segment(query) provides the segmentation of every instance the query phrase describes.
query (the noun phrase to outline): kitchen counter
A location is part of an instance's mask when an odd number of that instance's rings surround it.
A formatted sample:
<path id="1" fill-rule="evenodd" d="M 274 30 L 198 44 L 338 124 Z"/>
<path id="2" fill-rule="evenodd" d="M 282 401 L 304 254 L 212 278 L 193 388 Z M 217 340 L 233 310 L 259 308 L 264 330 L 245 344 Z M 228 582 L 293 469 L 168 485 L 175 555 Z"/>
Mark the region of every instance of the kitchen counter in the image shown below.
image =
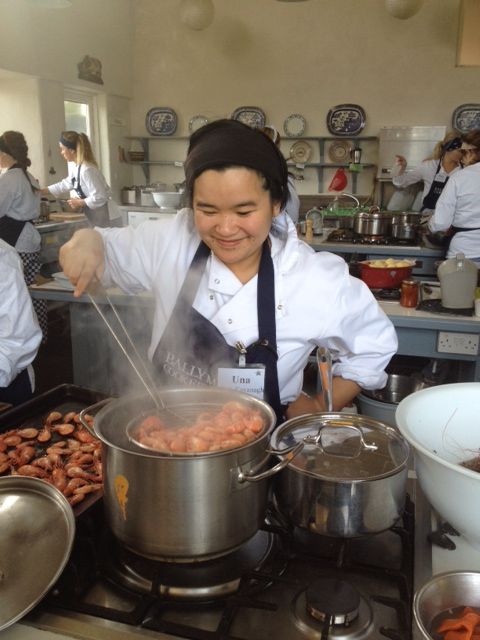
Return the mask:
<path id="1" fill-rule="evenodd" d="M 54 282 L 48 282 L 42 285 L 31 285 L 30 290 L 33 298 L 61 301 L 69 304 L 73 359 L 74 383 L 108 393 L 124 390 L 126 381 L 121 375 L 127 368 L 125 358 L 111 337 L 103 323 L 85 295 L 74 299 L 72 292 L 62 288 Z M 399 342 L 397 354 L 460 361 L 462 381 L 480 381 L 480 355 L 461 355 L 449 353 L 441 353 L 437 350 L 438 332 L 443 331 L 467 334 L 480 334 L 480 318 L 438 314 L 401 307 L 398 302 L 379 302 L 382 308 L 395 326 Z M 121 312 L 124 321 L 135 338 L 135 343 L 145 360 L 150 339 L 153 314 L 153 301 L 148 293 L 129 297 L 116 288 L 108 291 L 111 299 Z"/>

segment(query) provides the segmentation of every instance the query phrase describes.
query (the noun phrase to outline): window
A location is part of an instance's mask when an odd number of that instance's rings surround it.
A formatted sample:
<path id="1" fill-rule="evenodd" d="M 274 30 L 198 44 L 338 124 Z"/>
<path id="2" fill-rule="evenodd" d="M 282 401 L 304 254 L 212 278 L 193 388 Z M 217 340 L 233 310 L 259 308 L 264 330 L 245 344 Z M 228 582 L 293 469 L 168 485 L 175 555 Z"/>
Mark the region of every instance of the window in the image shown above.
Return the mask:
<path id="1" fill-rule="evenodd" d="M 90 117 L 88 104 L 66 100 L 64 101 L 65 115 L 65 124 L 66 130 L 73 131 L 86 134 L 89 138 L 91 137 L 90 124 Z"/>
<path id="2" fill-rule="evenodd" d="M 95 95 L 88 92 L 75 89 L 65 88 L 64 95 L 65 129 L 86 134 L 90 141 L 95 155 L 98 162 L 100 162 L 98 142 L 98 125 Z"/>

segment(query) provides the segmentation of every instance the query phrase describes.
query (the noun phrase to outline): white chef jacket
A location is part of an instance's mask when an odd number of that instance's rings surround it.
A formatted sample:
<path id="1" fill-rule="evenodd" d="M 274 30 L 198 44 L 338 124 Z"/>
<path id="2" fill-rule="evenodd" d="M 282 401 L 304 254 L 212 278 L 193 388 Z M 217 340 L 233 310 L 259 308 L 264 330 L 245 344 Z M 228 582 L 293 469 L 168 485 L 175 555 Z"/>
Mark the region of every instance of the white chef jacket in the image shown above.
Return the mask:
<path id="1" fill-rule="evenodd" d="M 435 212 L 428 224 L 429 228 L 432 232 L 445 231 L 451 226 L 471 228 L 479 228 L 477 231 L 461 232 L 455 234 L 450 244 L 447 254 L 448 259 L 461 252 L 469 259 L 480 259 L 480 162 L 466 167 L 450 179 L 437 202 Z"/>
<path id="2" fill-rule="evenodd" d="M 23 370 L 34 360 L 42 338 L 42 334 L 23 275 L 22 262 L 15 249 L 0 239 L 0 261 L 1 267 L 0 290 L 0 387 L 7 387 L 16 377 Z"/>
<path id="3" fill-rule="evenodd" d="M 300 205 L 300 199 L 296 191 L 293 177 L 290 173 L 288 176 L 288 196 L 286 205 L 282 211 L 288 214 L 292 220 L 295 225 L 298 221 L 299 217 Z"/>
<path id="4" fill-rule="evenodd" d="M 0 175 L 0 216 L 7 215 L 13 219 L 30 221 L 39 217 L 41 193 L 39 189 L 33 191 L 22 169 L 18 168 L 11 168 Z M 38 231 L 31 223 L 27 221 L 14 247 L 18 252 L 32 253 L 40 250 L 41 242 L 41 237 Z M 34 186 L 39 187 L 38 181 L 28 172 L 29 179 Z"/>
<path id="5" fill-rule="evenodd" d="M 79 180 L 82 191 L 86 194 L 85 204 L 88 208 L 94 210 L 107 205 L 112 198 L 112 192 L 103 175 L 96 166 L 85 163 L 80 164 L 80 174 L 78 165 L 74 163 L 69 163 L 69 173 L 68 177 L 55 184 L 49 185 L 48 189 L 53 196 L 57 198 L 71 191 L 78 186 L 76 182 L 79 174 Z M 117 216 L 110 215 L 111 219 Z"/>
<path id="6" fill-rule="evenodd" d="M 336 360 L 334 374 L 354 381 L 364 388 L 373 389 L 384 386 L 387 378 L 384 369 L 397 349 L 396 332 L 364 282 L 349 275 L 348 267 L 343 259 L 327 252 L 317 252 L 296 237 L 294 224 L 284 215 L 289 232 L 286 238 L 270 234 L 274 267 L 278 360 L 277 364 L 281 401 L 285 404 L 297 398 L 302 388 L 304 370 L 311 352 L 318 344 L 330 348 Z M 151 290 L 155 300 L 154 324 L 149 353 L 150 358 L 156 349 L 200 240 L 193 223 L 191 209 L 182 209 L 170 220 L 148 221 L 135 228 L 113 229 L 97 229 L 103 238 L 106 252 L 106 267 L 103 279 L 104 286 L 117 285 L 130 294 Z M 259 339 L 257 311 L 257 276 L 245 284 L 240 283 L 232 271 L 212 254 L 208 259 L 194 302 L 194 308 L 216 326 L 230 346 L 240 341 L 248 345 Z"/>
<path id="7" fill-rule="evenodd" d="M 439 181 L 443 182 L 461 169 L 461 166 L 455 168 L 449 173 L 446 172 L 442 164 L 437 174 L 437 169 L 439 160 L 437 159 L 423 161 L 411 171 L 407 171 L 397 176 L 392 178 L 393 185 L 398 188 L 405 188 L 417 183 L 423 181 L 423 190 L 420 202 L 420 210 L 422 206 L 423 200 L 430 190 L 434 178 Z"/>

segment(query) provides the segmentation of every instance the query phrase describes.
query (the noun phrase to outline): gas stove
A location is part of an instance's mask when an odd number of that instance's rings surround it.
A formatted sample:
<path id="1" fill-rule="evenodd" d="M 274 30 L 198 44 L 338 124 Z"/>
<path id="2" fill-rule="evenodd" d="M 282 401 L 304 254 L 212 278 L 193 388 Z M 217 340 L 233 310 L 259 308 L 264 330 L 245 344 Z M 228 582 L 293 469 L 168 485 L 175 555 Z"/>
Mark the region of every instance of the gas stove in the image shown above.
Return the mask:
<path id="1" fill-rule="evenodd" d="M 51 592 L 28 618 L 40 628 L 81 638 L 140 638 L 206 640 L 264 640 L 271 637 L 280 640 L 366 640 L 373 639 L 408 640 L 412 638 L 411 608 L 413 589 L 414 506 L 407 496 L 405 514 L 395 527 L 380 534 L 350 540 L 324 537 L 288 526 L 271 506 L 264 525 L 251 540 L 227 556 L 203 562 L 172 564 L 146 559 L 123 547 L 110 534 L 104 522 L 102 506 L 99 502 L 79 517 L 74 549 L 66 569 Z"/>
<path id="2" fill-rule="evenodd" d="M 350 229 L 339 228 L 331 232 L 327 237 L 327 242 L 342 243 L 376 246 L 419 246 L 419 241 L 416 239 L 404 240 L 382 235 L 370 235 L 360 234 Z"/>

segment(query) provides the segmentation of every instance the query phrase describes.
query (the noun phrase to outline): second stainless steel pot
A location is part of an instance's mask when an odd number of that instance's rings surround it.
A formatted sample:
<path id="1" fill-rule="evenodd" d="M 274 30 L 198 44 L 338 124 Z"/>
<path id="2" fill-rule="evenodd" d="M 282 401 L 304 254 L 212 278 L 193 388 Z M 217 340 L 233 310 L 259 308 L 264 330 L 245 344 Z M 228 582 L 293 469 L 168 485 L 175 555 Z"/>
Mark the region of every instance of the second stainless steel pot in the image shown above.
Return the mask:
<path id="1" fill-rule="evenodd" d="M 287 463 L 287 459 L 272 469 L 268 462 L 271 457 L 268 448 L 270 433 L 275 424 L 275 414 L 268 404 L 245 394 L 209 387 L 198 389 L 165 389 L 158 391 L 166 405 L 176 411 L 183 406 L 198 406 L 199 411 L 208 410 L 232 400 L 240 401 L 261 412 L 266 427 L 256 440 L 234 449 L 207 453 L 177 456 L 147 451 L 131 442 L 127 435 L 127 425 L 146 411 L 154 411 L 153 402 L 147 394 L 113 400 L 96 413 L 94 421 L 94 433 L 103 443 L 104 505 L 108 525 L 115 536 L 125 545 L 141 555 L 176 562 L 205 559 L 224 554 L 242 544 L 257 532 L 264 520 L 267 501 L 268 477 Z M 89 407 L 82 414 L 93 412 L 96 407 Z"/>
<path id="2" fill-rule="evenodd" d="M 278 508 L 291 523 L 315 533 L 335 537 L 353 537 L 380 532 L 389 528 L 398 520 L 404 510 L 409 444 L 392 428 L 365 416 L 336 413 L 320 413 L 302 416 L 288 421 L 275 430 L 272 436 L 272 447 L 276 449 L 290 448 L 300 442 L 304 442 L 304 448 L 275 479 L 274 493 Z"/>
<path id="3" fill-rule="evenodd" d="M 380 211 L 377 207 L 373 207 L 367 212 L 359 212 L 354 215 L 354 231 L 362 235 L 375 236 L 389 236 L 391 232 L 392 219 L 392 215 L 390 212 Z"/>

